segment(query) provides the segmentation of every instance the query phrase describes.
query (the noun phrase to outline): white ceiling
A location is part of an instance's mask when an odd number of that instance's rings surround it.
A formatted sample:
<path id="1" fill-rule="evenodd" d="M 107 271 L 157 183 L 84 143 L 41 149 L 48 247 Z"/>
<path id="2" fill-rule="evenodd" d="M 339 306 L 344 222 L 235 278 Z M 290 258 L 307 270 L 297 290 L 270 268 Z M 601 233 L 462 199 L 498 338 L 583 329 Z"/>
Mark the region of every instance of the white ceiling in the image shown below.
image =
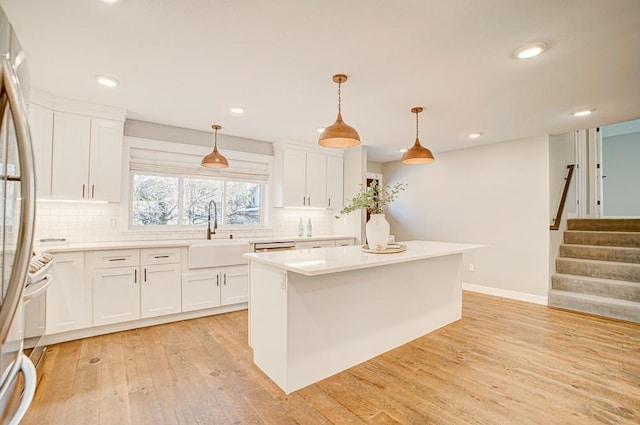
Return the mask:
<path id="1" fill-rule="evenodd" d="M 0 0 L 18 33 L 27 54 L 33 86 L 58 96 L 127 109 L 130 118 L 208 131 L 214 122 L 223 125 L 221 133 L 269 141 L 291 140 L 316 144 L 318 127 L 332 124 L 337 112 L 337 85 L 330 80 L 334 73 L 346 73 L 350 80 L 343 85 L 343 115 L 346 122 L 357 129 L 370 158 L 382 162 L 400 158 L 397 149 L 413 145 L 415 117 L 409 110 L 416 105 L 426 109 L 420 116 L 420 141 L 436 153 L 482 144 L 569 131 L 640 118 L 640 0 L 365 0 L 123 0 L 111 5 L 98 0 Z M 516 60 L 512 54 L 516 47 L 539 40 L 549 44 L 546 53 L 529 60 Z M 96 74 L 115 76 L 122 84 L 114 90 L 95 85 Z M 591 116 L 578 119 L 569 114 L 579 108 L 597 108 Z M 228 110 L 233 104 L 246 107 L 245 116 L 232 116 Z M 467 136 L 471 132 L 484 132 L 483 138 L 472 142 Z"/>

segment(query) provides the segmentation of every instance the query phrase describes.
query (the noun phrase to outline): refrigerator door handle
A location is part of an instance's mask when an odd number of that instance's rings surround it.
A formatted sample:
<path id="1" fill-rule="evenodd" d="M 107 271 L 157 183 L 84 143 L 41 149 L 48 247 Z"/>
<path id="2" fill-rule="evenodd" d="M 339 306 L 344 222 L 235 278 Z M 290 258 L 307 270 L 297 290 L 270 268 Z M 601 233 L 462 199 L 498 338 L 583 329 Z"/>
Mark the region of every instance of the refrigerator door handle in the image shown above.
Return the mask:
<path id="1" fill-rule="evenodd" d="M 17 152 L 20 159 L 20 194 L 22 198 L 22 205 L 20 211 L 20 221 L 14 261 L 5 297 L 0 310 L 0 341 L 5 341 L 7 337 L 26 282 L 33 242 L 35 218 L 35 181 L 34 160 L 26 110 L 21 94 L 17 76 L 7 57 L 1 57 L 0 76 L 2 97 L 7 99 L 12 112 L 17 144 Z"/>
<path id="2" fill-rule="evenodd" d="M 8 423 L 7 425 L 19 425 L 21 421 L 24 417 L 33 400 L 35 394 L 37 381 L 37 373 L 35 367 L 29 358 L 23 354 L 21 354 L 20 364 L 20 370 L 23 374 L 24 380 L 24 388 L 22 397 L 14 415 Z"/>

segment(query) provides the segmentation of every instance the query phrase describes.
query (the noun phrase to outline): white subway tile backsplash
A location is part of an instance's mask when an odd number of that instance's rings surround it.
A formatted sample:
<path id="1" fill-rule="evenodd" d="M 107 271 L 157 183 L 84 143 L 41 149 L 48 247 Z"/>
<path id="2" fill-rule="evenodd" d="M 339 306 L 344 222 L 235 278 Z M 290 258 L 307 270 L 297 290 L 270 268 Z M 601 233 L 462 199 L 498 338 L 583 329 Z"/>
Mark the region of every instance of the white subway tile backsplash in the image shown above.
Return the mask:
<path id="1" fill-rule="evenodd" d="M 74 243 L 113 241 L 156 240 L 179 240 L 202 239 L 206 231 L 205 227 L 195 230 L 167 231 L 120 231 L 120 204 L 57 203 L 57 202 L 38 202 L 37 213 L 36 238 L 59 237 L 67 237 Z M 332 235 L 333 212 L 328 210 L 292 209 L 275 208 L 271 212 L 270 229 L 248 229 L 218 230 L 219 237 L 227 237 L 231 234 L 238 238 L 268 236 L 297 236 L 299 220 L 303 220 L 306 236 L 306 227 L 308 219 L 312 220 L 313 236 Z"/>

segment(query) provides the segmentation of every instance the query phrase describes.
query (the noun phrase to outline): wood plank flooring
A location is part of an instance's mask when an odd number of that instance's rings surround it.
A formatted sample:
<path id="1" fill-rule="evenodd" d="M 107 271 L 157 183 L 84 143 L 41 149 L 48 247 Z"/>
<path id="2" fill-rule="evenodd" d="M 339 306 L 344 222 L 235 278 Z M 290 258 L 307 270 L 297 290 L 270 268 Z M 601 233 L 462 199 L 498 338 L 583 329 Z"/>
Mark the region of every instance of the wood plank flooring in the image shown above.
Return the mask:
<path id="1" fill-rule="evenodd" d="M 287 396 L 252 363 L 252 351 L 247 344 L 247 311 L 243 311 L 134 330 L 55 345 L 49 348 L 44 376 L 24 425 L 191 424 L 500 424 L 640 424 L 640 325 L 550 309 L 546 307 L 467 292 L 463 294 L 463 320 Z"/>

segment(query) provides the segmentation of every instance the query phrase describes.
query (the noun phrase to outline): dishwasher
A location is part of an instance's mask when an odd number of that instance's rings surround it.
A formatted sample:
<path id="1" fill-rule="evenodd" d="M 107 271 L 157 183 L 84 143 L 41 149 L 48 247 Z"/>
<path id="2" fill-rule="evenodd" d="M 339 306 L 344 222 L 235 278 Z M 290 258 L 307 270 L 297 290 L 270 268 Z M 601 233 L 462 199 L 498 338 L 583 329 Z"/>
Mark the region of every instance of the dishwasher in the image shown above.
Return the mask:
<path id="1" fill-rule="evenodd" d="M 275 242 L 255 243 L 254 248 L 254 252 L 270 252 L 279 251 L 294 250 L 296 249 L 296 245 L 294 241 L 281 241 L 279 242 Z"/>

